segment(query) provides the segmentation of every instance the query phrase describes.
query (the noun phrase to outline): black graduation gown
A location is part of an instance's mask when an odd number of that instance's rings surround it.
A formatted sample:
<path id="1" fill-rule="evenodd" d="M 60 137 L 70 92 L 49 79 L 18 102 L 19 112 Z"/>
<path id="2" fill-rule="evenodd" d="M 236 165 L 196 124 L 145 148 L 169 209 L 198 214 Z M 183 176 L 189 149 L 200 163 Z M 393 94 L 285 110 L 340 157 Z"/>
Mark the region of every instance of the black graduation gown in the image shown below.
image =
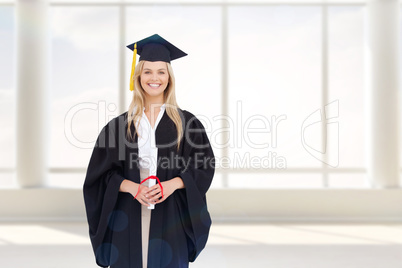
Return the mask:
<path id="1" fill-rule="evenodd" d="M 184 135 L 178 152 L 176 127 L 165 111 L 156 129 L 156 144 L 158 151 L 157 176 L 161 182 L 180 176 L 186 188 L 177 190 L 163 202 L 156 205 L 151 214 L 148 255 L 148 267 L 155 268 L 175 268 L 188 267 L 189 263 L 194 261 L 206 245 L 211 224 L 211 219 L 209 214 L 205 195 L 210 186 L 215 170 L 215 160 L 213 151 L 203 125 L 194 115 L 187 111 L 178 109 L 183 122 Z M 89 233 L 97 264 L 102 267 L 123 268 L 142 268 L 141 213 L 141 204 L 128 193 L 119 192 L 121 182 L 126 179 L 139 183 L 140 179 L 138 157 L 137 134 L 134 142 L 126 140 L 127 124 L 127 111 L 113 119 L 103 128 L 98 137 L 89 163 L 83 188 L 84 197 L 89 229 Z M 134 134 L 135 129 L 132 123 L 131 130 Z"/>

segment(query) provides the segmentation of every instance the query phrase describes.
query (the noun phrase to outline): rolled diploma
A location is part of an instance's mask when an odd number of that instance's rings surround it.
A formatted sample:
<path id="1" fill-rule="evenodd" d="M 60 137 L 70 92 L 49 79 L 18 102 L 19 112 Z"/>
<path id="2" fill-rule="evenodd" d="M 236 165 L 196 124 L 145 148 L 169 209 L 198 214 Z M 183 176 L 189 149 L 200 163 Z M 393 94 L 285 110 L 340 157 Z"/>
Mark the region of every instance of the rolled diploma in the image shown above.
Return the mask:
<path id="1" fill-rule="evenodd" d="M 151 187 L 155 185 L 156 183 L 156 179 L 148 179 L 149 183 L 148 181 L 148 187 Z M 150 205 L 146 208 L 150 209 L 154 209 L 155 207 L 155 205 L 153 204 L 148 204 Z"/>

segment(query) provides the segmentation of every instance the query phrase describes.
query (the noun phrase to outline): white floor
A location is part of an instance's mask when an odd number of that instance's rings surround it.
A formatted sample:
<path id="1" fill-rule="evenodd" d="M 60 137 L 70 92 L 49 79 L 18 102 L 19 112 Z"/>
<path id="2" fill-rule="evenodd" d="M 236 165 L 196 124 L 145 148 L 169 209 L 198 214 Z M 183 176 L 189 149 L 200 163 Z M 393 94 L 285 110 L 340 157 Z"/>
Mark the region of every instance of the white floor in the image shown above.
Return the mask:
<path id="1" fill-rule="evenodd" d="M 226 224 L 214 223 L 211 229 L 211 234 L 207 246 L 195 262 L 189 266 L 193 268 L 216 267 L 222 268 L 227 267 L 234 268 L 238 267 L 301 268 L 402 268 L 402 224 L 319 224 L 285 223 L 250 224 Z M 89 242 L 86 223 L 41 223 L 16 223 L 2 222 L 0 226 L 0 258 L 2 267 L 13 268 L 53 268 L 76 267 L 95 268 L 93 255 Z"/>

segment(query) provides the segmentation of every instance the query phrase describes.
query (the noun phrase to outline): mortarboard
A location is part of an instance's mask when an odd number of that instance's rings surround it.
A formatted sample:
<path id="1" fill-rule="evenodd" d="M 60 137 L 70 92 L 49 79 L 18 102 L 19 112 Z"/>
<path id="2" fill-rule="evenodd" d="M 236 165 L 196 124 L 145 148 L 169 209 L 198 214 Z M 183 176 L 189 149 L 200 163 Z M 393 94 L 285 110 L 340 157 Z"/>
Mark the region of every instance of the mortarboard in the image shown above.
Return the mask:
<path id="1" fill-rule="evenodd" d="M 150 61 L 162 61 L 170 63 L 170 61 L 182 57 L 186 56 L 187 54 L 157 34 L 153 35 L 126 46 L 130 49 L 134 51 L 130 81 L 130 90 L 133 91 L 133 77 L 135 69 L 136 61 L 136 54 L 140 55 L 139 61 L 143 60 Z"/>

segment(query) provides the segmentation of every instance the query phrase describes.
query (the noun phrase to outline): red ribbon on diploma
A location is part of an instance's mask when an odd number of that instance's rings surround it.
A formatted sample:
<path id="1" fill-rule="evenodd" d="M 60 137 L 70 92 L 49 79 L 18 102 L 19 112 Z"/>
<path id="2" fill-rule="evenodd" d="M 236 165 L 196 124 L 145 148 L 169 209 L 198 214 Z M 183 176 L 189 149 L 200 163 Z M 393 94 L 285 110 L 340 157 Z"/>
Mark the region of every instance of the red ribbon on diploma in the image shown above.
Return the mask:
<path id="1" fill-rule="evenodd" d="M 152 175 L 148 177 L 142 181 L 141 181 L 140 185 L 144 182 L 149 179 L 156 179 L 159 185 L 160 185 L 162 197 L 163 199 L 163 187 L 161 183 L 160 182 L 159 178 L 155 176 Z M 139 186 L 136 194 L 134 198 L 135 200 L 139 192 L 140 186 Z"/>

